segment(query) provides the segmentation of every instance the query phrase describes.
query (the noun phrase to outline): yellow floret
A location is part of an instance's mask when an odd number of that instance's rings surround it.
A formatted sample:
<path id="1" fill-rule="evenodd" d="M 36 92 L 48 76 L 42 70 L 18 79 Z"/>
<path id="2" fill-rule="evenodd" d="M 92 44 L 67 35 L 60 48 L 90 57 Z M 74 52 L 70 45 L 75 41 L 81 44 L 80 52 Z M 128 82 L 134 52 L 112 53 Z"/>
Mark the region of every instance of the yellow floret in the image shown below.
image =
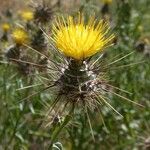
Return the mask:
<path id="1" fill-rule="evenodd" d="M 14 30 L 12 34 L 12 37 L 15 43 L 18 44 L 22 45 L 23 44 L 28 43 L 29 39 L 29 37 L 26 31 L 20 28 L 18 28 Z"/>
<path id="2" fill-rule="evenodd" d="M 110 4 L 112 3 L 112 0 L 103 0 L 103 3 Z"/>
<path id="3" fill-rule="evenodd" d="M 25 21 L 29 21 L 33 20 L 34 16 L 33 12 L 28 10 L 27 11 L 23 11 L 21 12 L 21 16 Z"/>
<path id="4" fill-rule="evenodd" d="M 10 28 L 10 25 L 7 23 L 3 23 L 2 26 L 3 31 L 7 32 Z"/>
<path id="5" fill-rule="evenodd" d="M 59 51 L 60 51 L 65 55 L 69 57 L 73 58 L 77 60 L 82 60 L 95 54 L 98 52 L 103 51 L 103 50 L 105 47 L 110 45 L 110 43 L 114 37 L 114 35 L 107 36 L 108 30 L 109 32 L 108 24 L 103 22 L 103 20 L 102 20 L 97 23 L 96 22 L 94 17 L 91 18 L 87 24 L 84 23 L 84 19 L 82 15 L 79 14 L 78 20 L 75 22 L 73 18 L 74 17 L 69 16 L 67 20 L 67 22 L 65 22 L 63 16 L 61 20 L 59 17 L 55 25 L 53 25 L 53 35 L 54 35 L 53 39 L 55 44 Z"/>

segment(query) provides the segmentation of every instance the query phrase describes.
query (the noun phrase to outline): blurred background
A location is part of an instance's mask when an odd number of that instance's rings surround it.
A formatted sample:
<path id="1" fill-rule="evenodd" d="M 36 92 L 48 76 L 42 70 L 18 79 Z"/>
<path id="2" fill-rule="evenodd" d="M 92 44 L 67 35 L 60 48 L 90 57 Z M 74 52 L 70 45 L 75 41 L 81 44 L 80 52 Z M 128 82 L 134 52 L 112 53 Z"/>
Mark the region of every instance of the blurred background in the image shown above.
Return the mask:
<path id="1" fill-rule="evenodd" d="M 36 1 L 38 0 L 0 0 L 0 85 L 0 150 L 47 150 L 55 124 L 46 126 L 51 120 L 52 114 L 46 119 L 43 117 L 49 107 L 51 105 L 53 96 L 50 91 L 40 92 L 26 101 L 25 98 L 39 91 L 42 89 L 38 86 L 21 90 L 16 90 L 24 87 L 37 84 L 41 78 L 37 73 L 33 66 L 25 63 L 15 63 L 10 61 L 8 52 L 14 44 L 14 42 L 11 37 L 14 28 L 22 26 L 26 28 L 30 27 L 30 21 L 22 19 L 20 16 L 20 12 L 29 10 L 35 13 L 39 7 L 44 7 L 52 12 L 48 16 L 47 23 L 40 22 L 42 17 L 34 24 L 36 25 L 44 27 L 49 35 L 51 35 L 51 25 L 54 19 L 58 15 L 74 15 L 81 10 L 87 19 L 90 15 L 95 15 L 97 19 L 103 19 L 109 22 L 113 32 L 115 35 L 114 46 L 108 48 L 104 55 L 104 61 L 108 63 L 117 60 L 112 67 L 109 68 L 108 73 L 109 79 L 112 85 L 125 90 L 130 93 L 116 92 L 119 94 L 145 106 L 144 108 L 137 106 L 132 103 L 110 94 L 109 96 L 111 105 L 120 113 L 123 115 L 123 118 L 116 114 L 109 108 L 105 105 L 101 108 L 103 119 L 95 112 L 95 114 L 90 114 L 95 141 L 93 141 L 88 123 L 81 113 L 73 117 L 74 121 L 67 126 L 63 130 L 59 135 L 53 149 L 76 150 L 150 150 L 150 1 L 148 0 L 63 0 L 45 0 L 47 5 L 44 6 L 42 0 Z M 34 61 L 35 57 L 38 61 L 40 57 L 33 55 L 27 48 L 22 48 L 23 50 L 22 55 L 27 57 L 30 56 L 29 60 Z M 57 124 L 64 117 L 61 113 L 59 118 L 57 118 Z M 4 28 L 4 24 L 10 25 L 8 28 Z M 45 123 L 41 126 L 41 119 L 43 122 L 43 118 Z M 40 79 L 34 79 L 34 74 L 35 76 Z M 36 39 L 36 40 L 40 39 L 40 35 Z"/>

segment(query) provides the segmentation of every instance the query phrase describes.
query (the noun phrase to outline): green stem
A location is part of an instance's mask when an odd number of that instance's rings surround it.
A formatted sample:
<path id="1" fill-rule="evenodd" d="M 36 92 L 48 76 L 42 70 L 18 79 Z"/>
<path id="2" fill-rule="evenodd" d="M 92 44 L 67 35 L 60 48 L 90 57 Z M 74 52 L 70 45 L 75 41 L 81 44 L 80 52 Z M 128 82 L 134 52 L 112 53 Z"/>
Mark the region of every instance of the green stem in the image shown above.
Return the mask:
<path id="1" fill-rule="evenodd" d="M 50 150 L 52 149 L 53 145 L 53 144 L 58 136 L 59 134 L 62 130 L 68 123 L 72 118 L 72 115 L 74 111 L 74 104 L 73 107 L 69 112 L 67 116 L 65 118 L 64 122 L 58 127 L 56 127 L 51 137 L 51 142 L 48 148 Z"/>

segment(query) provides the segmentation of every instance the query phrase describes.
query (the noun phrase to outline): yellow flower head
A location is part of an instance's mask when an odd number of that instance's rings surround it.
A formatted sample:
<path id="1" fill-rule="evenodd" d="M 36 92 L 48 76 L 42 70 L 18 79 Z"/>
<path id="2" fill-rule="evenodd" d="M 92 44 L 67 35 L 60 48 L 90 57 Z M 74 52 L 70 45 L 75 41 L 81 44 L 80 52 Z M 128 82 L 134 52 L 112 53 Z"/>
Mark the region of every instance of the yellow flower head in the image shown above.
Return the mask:
<path id="1" fill-rule="evenodd" d="M 20 28 L 18 28 L 14 30 L 12 34 L 12 37 L 15 43 L 21 45 L 27 43 L 28 43 L 29 39 L 29 37 L 26 31 Z"/>
<path id="2" fill-rule="evenodd" d="M 96 22 L 94 17 L 90 18 L 87 24 L 84 23 L 84 19 L 82 14 L 81 16 L 79 13 L 79 16 L 76 22 L 75 21 L 71 16 L 68 17 L 67 22 L 65 22 L 63 16 L 62 19 L 58 18 L 57 22 L 56 20 L 56 25 L 53 25 L 53 36 L 54 34 L 53 40 L 56 45 L 56 46 L 58 49 L 60 51 L 65 55 L 69 57 L 73 58 L 77 60 L 82 60 L 95 54 L 100 51 L 103 51 L 104 48 L 110 45 L 110 43 L 114 37 L 114 35 L 107 36 L 107 34 L 109 30 L 107 23 L 104 23 L 103 20 L 99 21 L 98 23 Z"/>
<path id="3" fill-rule="evenodd" d="M 103 0 L 103 3 L 110 4 L 112 3 L 112 0 Z"/>
<path id="4" fill-rule="evenodd" d="M 2 28 L 4 32 L 6 32 L 10 29 L 10 25 L 8 23 L 4 23 L 3 25 L 2 23 Z"/>
<path id="5" fill-rule="evenodd" d="M 33 20 L 34 16 L 33 12 L 28 10 L 27 11 L 23 11 L 21 12 L 21 16 L 25 21 L 29 21 Z"/>

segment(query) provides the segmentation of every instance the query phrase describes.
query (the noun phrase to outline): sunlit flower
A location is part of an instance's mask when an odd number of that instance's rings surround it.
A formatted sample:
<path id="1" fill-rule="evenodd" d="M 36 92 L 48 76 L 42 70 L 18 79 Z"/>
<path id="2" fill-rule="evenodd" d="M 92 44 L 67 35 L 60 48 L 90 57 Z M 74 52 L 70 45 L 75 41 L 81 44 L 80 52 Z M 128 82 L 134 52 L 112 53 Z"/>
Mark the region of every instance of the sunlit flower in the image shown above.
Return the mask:
<path id="1" fill-rule="evenodd" d="M 112 2 L 112 0 L 103 0 L 103 3 L 111 4 Z"/>
<path id="2" fill-rule="evenodd" d="M 33 20 L 34 16 L 33 12 L 29 10 L 25 11 L 23 11 L 21 12 L 21 16 L 25 21 L 29 21 Z"/>
<path id="3" fill-rule="evenodd" d="M 18 28 L 14 30 L 12 34 L 12 37 L 15 43 L 21 45 L 28 42 L 29 41 L 29 37 L 26 31 L 20 28 Z"/>
<path id="4" fill-rule="evenodd" d="M 7 23 L 3 23 L 2 26 L 3 31 L 6 32 L 10 29 L 10 25 Z"/>
<path id="5" fill-rule="evenodd" d="M 114 37 L 114 35 L 108 35 L 109 28 L 107 23 L 104 23 L 103 19 L 98 22 L 96 22 L 94 17 L 91 17 L 86 25 L 84 22 L 84 19 L 82 15 L 80 13 L 78 19 L 75 23 L 75 19 L 72 17 L 70 15 L 65 23 L 63 16 L 62 19 L 58 18 L 57 22 L 56 20 L 56 25 L 53 26 L 53 32 L 54 36 L 53 39 L 59 51 L 60 51 L 65 55 L 69 57 L 73 58 L 77 60 L 82 60 L 95 54 L 98 52 L 103 51 L 105 47 L 109 46 L 111 42 Z"/>

